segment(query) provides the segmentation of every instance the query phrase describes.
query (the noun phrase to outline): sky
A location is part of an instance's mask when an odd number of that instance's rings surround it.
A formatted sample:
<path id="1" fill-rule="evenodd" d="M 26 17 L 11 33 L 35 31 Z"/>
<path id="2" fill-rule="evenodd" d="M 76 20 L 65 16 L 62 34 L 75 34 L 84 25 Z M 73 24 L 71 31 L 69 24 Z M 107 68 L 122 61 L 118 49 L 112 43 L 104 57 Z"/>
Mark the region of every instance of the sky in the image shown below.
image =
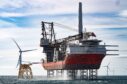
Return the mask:
<path id="1" fill-rule="evenodd" d="M 56 26 L 55 29 L 57 37 L 58 39 L 60 34 L 64 37 L 75 34 L 77 33 L 78 21 L 78 3 L 82 1 L 83 7 L 83 27 L 87 29 L 87 31 L 92 31 L 96 33 L 98 39 L 99 39 L 103 40 L 102 44 L 105 43 L 110 45 L 111 44 L 115 44 L 120 46 L 116 49 L 119 49 L 119 56 L 106 56 L 103 61 L 99 70 L 99 74 L 102 75 L 106 75 L 106 68 L 102 66 L 104 66 L 110 63 L 109 67 L 110 67 L 109 75 L 113 75 L 113 71 L 114 71 L 114 75 L 127 75 L 127 74 L 123 73 L 127 71 L 127 57 L 126 53 L 127 47 L 126 43 L 127 41 L 127 0 L 0 0 L 0 61 L 0 75 L 17 75 L 18 69 L 16 66 L 18 59 L 18 49 L 14 43 L 11 39 L 12 38 L 13 38 L 17 41 L 20 46 L 22 50 L 29 49 L 38 49 L 35 51 L 23 53 L 23 61 L 36 62 L 40 62 L 41 58 L 45 58 L 45 54 L 41 52 L 44 49 L 39 46 L 41 35 L 41 21 L 55 22 L 58 23 L 69 26 L 69 27 L 73 28 L 74 31 L 71 30 L 66 28 L 60 28 Z M 36 75 L 46 75 L 45 71 L 46 72 L 40 64 L 36 64 L 38 65 L 32 65 L 33 74 Z"/>

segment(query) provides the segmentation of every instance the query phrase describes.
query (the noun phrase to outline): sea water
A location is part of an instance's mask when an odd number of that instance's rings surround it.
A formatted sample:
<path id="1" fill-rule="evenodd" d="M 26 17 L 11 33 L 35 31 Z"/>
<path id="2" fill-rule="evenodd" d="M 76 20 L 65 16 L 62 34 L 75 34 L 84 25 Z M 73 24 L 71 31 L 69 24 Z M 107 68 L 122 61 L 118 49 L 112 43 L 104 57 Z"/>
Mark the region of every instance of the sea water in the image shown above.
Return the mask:
<path id="1" fill-rule="evenodd" d="M 32 79 L 18 79 L 17 76 L 0 76 L 0 84 L 127 84 L 127 76 L 107 76 L 109 77 L 104 76 L 106 77 L 102 76 L 98 77 L 98 79 L 94 80 L 81 80 L 77 79 L 79 80 L 64 79 L 50 78 L 39 76 L 37 76 Z"/>

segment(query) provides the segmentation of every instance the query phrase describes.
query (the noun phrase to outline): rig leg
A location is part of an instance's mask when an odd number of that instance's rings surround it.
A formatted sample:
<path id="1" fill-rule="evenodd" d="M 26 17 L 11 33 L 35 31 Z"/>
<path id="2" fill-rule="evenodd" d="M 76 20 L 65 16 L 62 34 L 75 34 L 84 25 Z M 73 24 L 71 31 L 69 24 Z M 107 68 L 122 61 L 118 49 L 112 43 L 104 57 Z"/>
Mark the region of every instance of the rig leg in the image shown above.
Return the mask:
<path id="1" fill-rule="evenodd" d="M 47 70 L 47 77 L 54 77 L 54 70 Z"/>
<path id="2" fill-rule="evenodd" d="M 71 79 L 76 79 L 77 74 L 77 70 L 68 70 L 67 73 L 68 77 L 73 78 Z"/>
<path id="3" fill-rule="evenodd" d="M 97 79 L 97 74 L 98 76 L 97 71 L 97 69 L 90 69 L 89 72 L 89 79 L 93 79 L 91 80 L 96 79 Z"/>
<path id="4" fill-rule="evenodd" d="M 56 70 L 56 76 L 63 76 L 64 71 L 62 70 Z"/>
<path id="5" fill-rule="evenodd" d="M 80 79 L 84 79 L 87 80 L 88 78 L 88 70 L 87 69 L 85 70 L 80 70 Z"/>

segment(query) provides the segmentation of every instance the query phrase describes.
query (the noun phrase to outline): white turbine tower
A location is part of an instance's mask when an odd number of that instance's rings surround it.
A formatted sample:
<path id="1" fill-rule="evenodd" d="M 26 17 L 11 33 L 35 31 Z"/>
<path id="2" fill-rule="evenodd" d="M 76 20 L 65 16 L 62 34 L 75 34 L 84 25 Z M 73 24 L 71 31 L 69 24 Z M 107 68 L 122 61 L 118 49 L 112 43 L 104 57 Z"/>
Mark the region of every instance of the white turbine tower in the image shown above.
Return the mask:
<path id="1" fill-rule="evenodd" d="M 106 67 L 107 71 L 107 75 L 108 77 L 109 73 L 110 68 L 109 67 L 110 63 L 109 63 L 105 66 L 102 67 Z"/>

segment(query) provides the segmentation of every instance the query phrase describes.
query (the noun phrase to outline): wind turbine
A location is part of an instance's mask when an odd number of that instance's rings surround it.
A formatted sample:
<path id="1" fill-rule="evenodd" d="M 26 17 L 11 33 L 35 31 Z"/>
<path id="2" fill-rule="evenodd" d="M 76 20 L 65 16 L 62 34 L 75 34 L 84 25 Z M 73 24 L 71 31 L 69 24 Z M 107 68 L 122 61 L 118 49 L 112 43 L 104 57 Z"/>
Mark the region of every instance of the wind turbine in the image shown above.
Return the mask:
<path id="1" fill-rule="evenodd" d="M 19 67 L 17 66 L 22 64 L 22 54 L 23 52 L 27 52 L 37 50 L 37 49 L 26 50 L 22 50 L 18 44 L 14 39 L 12 39 L 14 43 L 15 43 L 19 50 L 19 56 L 17 64 L 16 68 L 17 67 Z"/>
<path id="2" fill-rule="evenodd" d="M 107 77 L 109 74 L 108 73 L 110 69 L 109 67 L 110 63 L 108 63 L 108 65 L 102 67 L 106 67 L 107 71 Z"/>

